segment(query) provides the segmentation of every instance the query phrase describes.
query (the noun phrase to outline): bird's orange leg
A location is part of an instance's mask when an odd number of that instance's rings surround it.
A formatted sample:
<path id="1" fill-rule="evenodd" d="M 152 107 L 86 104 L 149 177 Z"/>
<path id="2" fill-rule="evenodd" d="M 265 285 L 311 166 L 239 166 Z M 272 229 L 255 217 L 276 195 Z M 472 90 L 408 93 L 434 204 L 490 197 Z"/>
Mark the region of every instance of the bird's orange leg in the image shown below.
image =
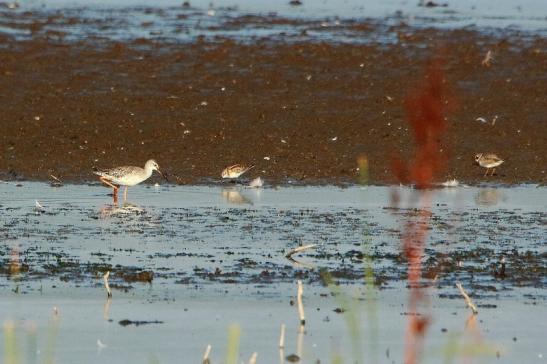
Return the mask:
<path id="1" fill-rule="evenodd" d="M 495 168 L 493 168 L 491 174 L 491 176 L 493 176 L 495 172 Z"/>
<path id="2" fill-rule="evenodd" d="M 112 188 L 113 188 L 113 194 L 116 198 L 117 197 L 118 187 L 110 182 L 104 177 L 100 177 L 101 182 Z"/>
<path id="3" fill-rule="evenodd" d="M 488 175 L 489 169 L 490 168 L 487 168 L 485 173 L 483 177 L 486 177 Z"/>

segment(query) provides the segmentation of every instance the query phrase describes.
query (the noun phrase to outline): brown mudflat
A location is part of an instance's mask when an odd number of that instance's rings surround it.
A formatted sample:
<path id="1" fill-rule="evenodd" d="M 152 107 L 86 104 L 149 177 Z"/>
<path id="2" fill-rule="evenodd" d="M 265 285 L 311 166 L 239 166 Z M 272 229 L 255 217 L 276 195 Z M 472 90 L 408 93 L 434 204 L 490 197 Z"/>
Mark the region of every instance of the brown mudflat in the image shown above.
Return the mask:
<path id="1" fill-rule="evenodd" d="M 70 41 L 44 36 L 18 41 L 8 36 L 0 36 L 0 99 L 2 103 L 0 145 L 0 178 L 46 180 L 52 174 L 66 181 L 95 181 L 91 166 L 107 167 L 126 164 L 143 165 L 148 158 L 155 158 L 176 183 L 198 183 L 216 181 L 225 167 L 234 163 L 257 164 L 248 177 L 261 176 L 272 183 L 352 183 L 358 181 L 357 158 L 362 154 L 368 159 L 370 183 L 395 183 L 390 164 L 393 153 L 412 156 L 412 140 L 405 117 L 404 98 L 420 80 L 426 61 L 435 54 L 443 56 L 447 87 L 452 91 L 453 111 L 448 116 L 449 127 L 442 151 L 447 156 L 447 166 L 439 181 L 454 178 L 467 183 L 491 182 L 510 183 L 531 182 L 545 184 L 547 180 L 547 39 L 540 37 L 491 37 L 473 31 L 453 30 L 414 30 L 402 26 L 391 29 L 399 38 L 395 44 L 349 44 L 314 42 L 287 42 L 277 39 L 242 42 L 227 39 L 199 40 L 185 44 L 137 39 L 133 41 L 92 40 Z M 494 152 L 506 161 L 492 177 L 483 177 L 484 170 L 473 164 L 475 153 Z M 495 57 L 488 68 L 480 63 L 489 49 Z"/>

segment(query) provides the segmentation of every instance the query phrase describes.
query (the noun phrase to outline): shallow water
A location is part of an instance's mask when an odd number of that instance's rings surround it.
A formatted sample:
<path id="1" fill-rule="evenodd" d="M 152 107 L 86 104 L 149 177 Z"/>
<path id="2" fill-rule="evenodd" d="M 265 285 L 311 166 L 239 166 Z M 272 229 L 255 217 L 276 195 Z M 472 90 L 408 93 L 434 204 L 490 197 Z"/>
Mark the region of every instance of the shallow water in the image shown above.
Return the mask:
<path id="1" fill-rule="evenodd" d="M 382 1 L 340 0 L 304 0 L 302 6 L 291 6 L 287 0 L 264 1 L 242 0 L 195 0 L 189 2 L 194 9 L 206 9 L 235 10 L 241 13 L 266 14 L 274 12 L 282 16 L 315 18 L 324 16 L 329 17 L 373 18 L 380 19 L 392 16 L 399 12 L 403 14 L 416 23 L 427 22 L 433 20 L 441 25 L 453 27 L 474 25 L 501 28 L 509 26 L 527 29 L 547 29 L 544 22 L 547 17 L 547 6 L 543 0 L 512 0 L 482 1 L 470 0 L 448 1 L 434 1 L 441 6 L 428 8 L 419 6 L 420 1 L 397 0 Z M 44 1 L 21 1 L 23 5 L 28 7 L 67 8 L 93 7 L 98 8 L 126 8 L 140 6 L 150 6 L 150 2 L 143 0 L 123 0 L 105 5 L 104 1 L 60 0 L 48 0 Z M 154 7 L 172 8 L 181 6 L 181 1 L 175 0 L 163 0 L 154 2 Z"/>
<path id="2" fill-rule="evenodd" d="M 372 1 L 348 0 L 343 2 L 331 0 L 308 0 L 301 6 L 292 6 L 285 0 L 268 1 L 226 0 L 212 2 L 208 0 L 191 1 L 189 7 L 181 7 L 181 1 L 167 0 L 152 3 L 140 0 L 126 0 L 117 2 L 58 0 L 42 1 L 20 1 L 20 7 L 5 13 L 5 19 L 0 22 L 0 32 L 14 35 L 23 40 L 42 34 L 48 38 L 65 40 L 104 39 L 127 41 L 141 38 L 177 42 L 193 41 L 199 37 L 226 37 L 243 41 L 254 41 L 258 39 L 274 39 L 286 41 L 329 41 L 363 43 L 397 43 L 397 34 L 389 28 L 402 24 L 419 28 L 428 27 L 473 29 L 500 36 L 510 36 L 516 34 L 522 39 L 526 34 L 547 35 L 547 3 L 541 0 L 465 1 L 437 1 L 440 6 L 434 7 L 419 6 L 419 1 L 396 0 L 386 1 Z M 359 27 L 354 24 L 365 21 L 369 26 Z"/>
<path id="3" fill-rule="evenodd" d="M 0 183 L 0 260 L 0 309 L 4 322 L 12 322 L 23 362 L 31 362 L 34 354 L 42 361 L 53 355 L 59 363 L 127 362 L 145 363 L 158 361 L 162 363 L 198 361 L 207 344 L 213 344 L 213 363 L 225 358 L 229 324 L 236 323 L 241 327 L 241 360 L 246 360 L 257 350 L 261 364 L 279 362 L 277 345 L 280 323 L 287 323 L 286 356 L 299 351 L 305 363 L 328 362 L 338 352 L 348 361 L 359 354 L 354 353 L 346 320 L 359 322 L 362 357 L 376 362 L 402 362 L 407 315 L 406 260 L 400 251 L 400 238 L 405 222 L 416 220 L 415 190 L 396 187 L 290 187 L 253 189 L 237 186 L 138 186 L 129 190 L 129 203 L 114 205 L 103 186 L 69 185 L 57 188 L 41 183 Z M 464 187 L 431 190 L 432 206 L 423 270 L 429 305 L 421 309 L 433 318 L 426 341 L 424 362 L 439 362 L 450 348 L 463 357 L 462 338 L 483 344 L 473 362 L 537 362 L 542 352 L 545 313 L 547 195 L 544 186 Z M 307 318 L 306 333 L 299 338 L 297 309 L 288 303 L 295 298 L 297 279 L 303 279 Z M 470 313 L 453 283 L 461 281 L 479 307 L 477 321 L 467 321 Z M 295 256 L 296 263 L 285 258 L 285 253 L 303 243 L 319 246 Z M 101 274 L 111 270 L 112 302 L 106 300 Z M 122 327 L 119 320 L 162 321 L 162 323 Z M 374 287 L 364 285 L 365 267 L 373 268 Z M 504 257 L 508 273 L 502 278 L 494 274 Z M 332 289 L 324 285 L 326 272 L 341 286 Z M 153 272 L 152 282 L 142 282 L 142 272 Z M 391 201 L 396 192 L 401 202 L 395 207 Z M 335 308 L 350 309 L 343 313 L 334 313 Z M 9 351 L 2 345 L 4 359 Z M 35 199 L 43 207 L 35 208 Z M 107 346 L 100 349 L 97 340 Z"/>

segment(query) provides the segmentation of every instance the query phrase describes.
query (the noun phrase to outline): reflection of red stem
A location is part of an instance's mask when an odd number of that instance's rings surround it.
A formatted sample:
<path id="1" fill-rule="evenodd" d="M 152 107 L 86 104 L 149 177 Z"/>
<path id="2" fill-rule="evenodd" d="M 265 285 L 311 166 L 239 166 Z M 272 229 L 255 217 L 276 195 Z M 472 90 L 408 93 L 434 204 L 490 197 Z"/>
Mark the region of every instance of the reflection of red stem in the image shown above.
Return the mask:
<path id="1" fill-rule="evenodd" d="M 443 116 L 446 103 L 443 97 L 443 78 L 439 61 L 434 61 L 427 67 L 425 80 L 422 85 L 407 98 L 405 103 L 408 120 L 412 130 L 416 146 L 415 154 L 408 166 L 400 156 L 393 159 L 393 170 L 400 183 L 414 183 L 418 189 L 428 188 L 445 163 L 441 149 L 441 139 L 446 126 L 445 120 Z M 420 286 L 421 272 L 421 258 L 424 251 L 430 215 L 431 197 L 428 191 L 422 189 L 418 205 L 420 209 L 416 219 L 408 221 L 403 231 L 403 249 L 408 262 L 408 281 L 410 288 L 409 305 L 408 310 L 409 318 L 406 336 L 405 364 L 413 364 L 417 362 L 424 335 L 430 320 L 429 316 L 423 313 L 419 316 L 418 309 L 420 304 L 424 302 L 424 295 L 423 290 Z M 398 196 L 393 197 L 394 202 L 398 202 Z"/>
<path id="2" fill-rule="evenodd" d="M 418 217 L 415 221 L 409 221 L 406 226 L 403 237 L 403 246 L 405 255 L 408 260 L 408 280 L 410 288 L 409 305 L 408 304 L 409 320 L 406 335 L 405 360 L 405 364 L 409 364 L 416 363 L 419 350 L 422 346 L 422 340 L 429 323 L 429 317 L 424 315 L 418 316 L 418 306 L 424 299 L 423 290 L 420 286 L 421 270 L 421 259 L 424 250 L 430 215 L 429 211 L 424 209 L 420 209 Z M 431 200 L 429 192 L 423 191 L 418 205 L 422 207 L 430 206 Z"/>

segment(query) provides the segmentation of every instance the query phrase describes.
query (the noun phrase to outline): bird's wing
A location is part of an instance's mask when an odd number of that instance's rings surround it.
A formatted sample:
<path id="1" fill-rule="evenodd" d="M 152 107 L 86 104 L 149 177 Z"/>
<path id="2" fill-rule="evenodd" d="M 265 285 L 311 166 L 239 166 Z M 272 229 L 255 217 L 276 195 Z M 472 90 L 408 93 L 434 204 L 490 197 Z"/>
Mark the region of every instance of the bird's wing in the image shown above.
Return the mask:
<path id="1" fill-rule="evenodd" d="M 113 178 L 117 179 L 121 178 L 134 171 L 136 167 L 130 166 L 120 166 L 122 167 L 117 167 L 109 169 L 102 170 L 98 170 L 94 171 L 94 173 L 100 176 L 107 178 Z"/>
<path id="2" fill-rule="evenodd" d="M 503 162 L 504 161 L 495 154 L 487 154 L 486 156 L 485 154 L 485 159 L 488 159 L 493 161 L 494 162 L 501 162 L 499 161 Z"/>

